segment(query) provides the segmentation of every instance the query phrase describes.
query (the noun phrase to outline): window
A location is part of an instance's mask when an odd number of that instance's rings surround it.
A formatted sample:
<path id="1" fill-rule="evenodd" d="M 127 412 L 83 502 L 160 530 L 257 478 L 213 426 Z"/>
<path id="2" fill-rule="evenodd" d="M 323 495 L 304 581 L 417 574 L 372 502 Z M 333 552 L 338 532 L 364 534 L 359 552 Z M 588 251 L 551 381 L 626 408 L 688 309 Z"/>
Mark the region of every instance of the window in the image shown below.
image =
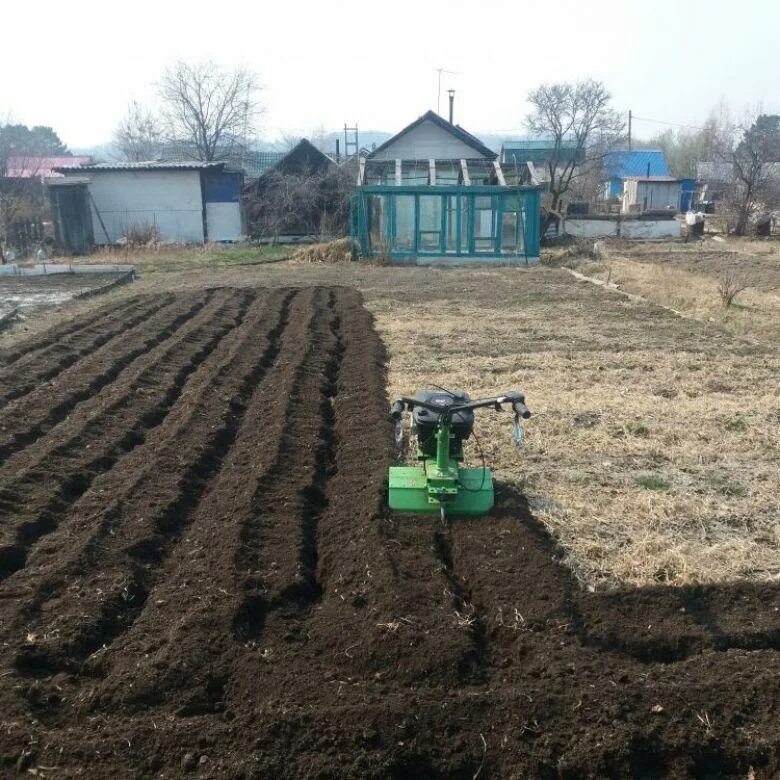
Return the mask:
<path id="1" fill-rule="evenodd" d="M 419 220 L 418 251 L 423 252 L 441 252 L 442 203 L 442 197 L 438 195 L 419 195 Z"/>
<path id="2" fill-rule="evenodd" d="M 410 252 L 414 250 L 415 217 L 414 210 L 414 195 L 393 195 L 394 213 L 394 232 L 392 248 L 396 251 Z"/>
<path id="3" fill-rule="evenodd" d="M 471 200 L 470 196 L 460 196 L 461 221 L 460 232 L 460 252 L 463 254 L 470 254 L 469 235 L 469 219 Z"/>
<path id="4" fill-rule="evenodd" d="M 453 254 L 458 252 L 458 197 L 454 195 L 444 197 L 445 207 L 445 252 Z"/>
<path id="5" fill-rule="evenodd" d="M 473 225 L 474 253 L 494 253 L 496 222 L 496 214 L 494 206 L 494 200 L 492 196 L 475 196 L 474 201 L 474 220 Z"/>
<path id="6" fill-rule="evenodd" d="M 385 200 L 382 195 L 376 195 L 372 194 L 367 196 L 367 209 L 369 250 L 372 254 L 377 253 L 382 254 L 386 253 L 386 219 Z"/>
<path id="7" fill-rule="evenodd" d="M 524 252 L 524 215 L 519 194 L 503 195 L 501 225 L 501 254 L 519 254 Z"/>

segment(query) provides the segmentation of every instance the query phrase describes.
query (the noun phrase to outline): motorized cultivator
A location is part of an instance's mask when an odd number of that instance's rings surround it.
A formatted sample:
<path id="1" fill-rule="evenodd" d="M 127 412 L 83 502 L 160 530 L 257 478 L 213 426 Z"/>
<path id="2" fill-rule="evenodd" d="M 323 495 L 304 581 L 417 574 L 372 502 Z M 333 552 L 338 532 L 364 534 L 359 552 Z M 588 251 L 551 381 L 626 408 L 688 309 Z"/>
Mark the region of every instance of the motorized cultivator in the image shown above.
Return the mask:
<path id="1" fill-rule="evenodd" d="M 501 412 L 507 404 L 514 413 L 513 440 L 518 447 L 523 439 L 521 420 L 531 416 L 522 393 L 511 391 L 493 398 L 475 401 L 465 392 L 443 390 L 419 391 L 412 397 L 402 396 L 393 402 L 390 412 L 394 425 L 396 443 L 400 447 L 404 440 L 403 416 L 406 411 L 411 413 L 410 432 L 416 434 L 418 466 L 394 466 L 389 468 L 389 507 L 399 512 L 440 513 L 442 520 L 448 515 L 480 515 L 488 513 L 495 501 L 492 474 L 483 461 L 482 467 L 466 467 L 461 465 L 464 457 L 463 442 L 473 434 L 475 409 L 492 408 Z"/>

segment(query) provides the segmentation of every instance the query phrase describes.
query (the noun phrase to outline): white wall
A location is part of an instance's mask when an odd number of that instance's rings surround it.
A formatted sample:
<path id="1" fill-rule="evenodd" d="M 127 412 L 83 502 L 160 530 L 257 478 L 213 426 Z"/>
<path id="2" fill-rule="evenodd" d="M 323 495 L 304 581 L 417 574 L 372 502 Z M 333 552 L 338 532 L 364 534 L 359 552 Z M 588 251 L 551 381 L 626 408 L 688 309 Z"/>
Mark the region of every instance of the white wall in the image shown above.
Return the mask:
<path id="1" fill-rule="evenodd" d="M 88 188 L 93 200 L 91 204 L 94 236 L 97 243 L 114 243 L 125 235 L 129 227 L 135 226 L 156 225 L 162 240 L 186 243 L 202 243 L 204 239 L 203 228 L 203 208 L 199 170 L 147 171 L 130 171 L 90 171 L 90 181 Z M 95 205 L 99 211 L 106 231 L 95 213 Z"/>
<path id="2" fill-rule="evenodd" d="M 632 239 L 649 239 L 673 237 L 679 237 L 681 232 L 680 227 L 680 223 L 677 219 L 645 220 L 632 220 L 623 220 L 620 225 L 620 233 L 621 237 Z"/>
<path id="3" fill-rule="evenodd" d="M 617 220 L 613 219 L 595 220 L 566 218 L 564 228 L 564 232 L 569 235 L 576 237 L 589 238 L 595 238 L 613 236 L 617 236 Z"/>
<path id="4" fill-rule="evenodd" d="M 423 160 L 432 159 L 473 159 L 482 157 L 477 150 L 468 145 L 431 121 L 426 120 L 371 158 L 377 160 L 390 160 L 394 159 L 411 160 L 418 159 Z"/>
<path id="5" fill-rule="evenodd" d="M 593 238 L 614 237 L 618 236 L 631 239 L 650 239 L 672 237 L 680 237 L 680 223 L 675 219 L 661 219 L 655 220 L 623 218 L 619 219 L 583 219 L 569 218 L 565 220 L 564 232 L 572 237 Z"/>

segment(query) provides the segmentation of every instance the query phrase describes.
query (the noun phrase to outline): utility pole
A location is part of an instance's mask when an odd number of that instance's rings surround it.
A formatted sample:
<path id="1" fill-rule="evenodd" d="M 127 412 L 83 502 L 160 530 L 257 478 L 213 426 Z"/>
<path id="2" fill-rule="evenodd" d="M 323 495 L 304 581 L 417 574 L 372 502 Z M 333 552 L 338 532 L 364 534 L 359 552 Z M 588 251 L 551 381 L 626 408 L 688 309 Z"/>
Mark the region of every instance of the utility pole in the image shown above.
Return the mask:
<path id="1" fill-rule="evenodd" d="M 628 115 L 628 151 L 631 152 L 632 134 L 632 110 L 629 110 Z"/>

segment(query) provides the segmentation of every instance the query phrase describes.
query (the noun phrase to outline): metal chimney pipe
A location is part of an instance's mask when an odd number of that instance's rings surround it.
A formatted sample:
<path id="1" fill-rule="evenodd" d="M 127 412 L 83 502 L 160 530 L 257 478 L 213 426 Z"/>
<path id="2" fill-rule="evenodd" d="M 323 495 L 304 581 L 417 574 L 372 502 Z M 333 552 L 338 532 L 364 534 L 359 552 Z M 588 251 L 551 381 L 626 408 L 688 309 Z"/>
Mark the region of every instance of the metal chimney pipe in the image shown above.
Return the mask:
<path id="1" fill-rule="evenodd" d="M 449 122 L 453 125 L 454 113 L 454 101 L 455 89 L 448 89 L 449 101 Z"/>

